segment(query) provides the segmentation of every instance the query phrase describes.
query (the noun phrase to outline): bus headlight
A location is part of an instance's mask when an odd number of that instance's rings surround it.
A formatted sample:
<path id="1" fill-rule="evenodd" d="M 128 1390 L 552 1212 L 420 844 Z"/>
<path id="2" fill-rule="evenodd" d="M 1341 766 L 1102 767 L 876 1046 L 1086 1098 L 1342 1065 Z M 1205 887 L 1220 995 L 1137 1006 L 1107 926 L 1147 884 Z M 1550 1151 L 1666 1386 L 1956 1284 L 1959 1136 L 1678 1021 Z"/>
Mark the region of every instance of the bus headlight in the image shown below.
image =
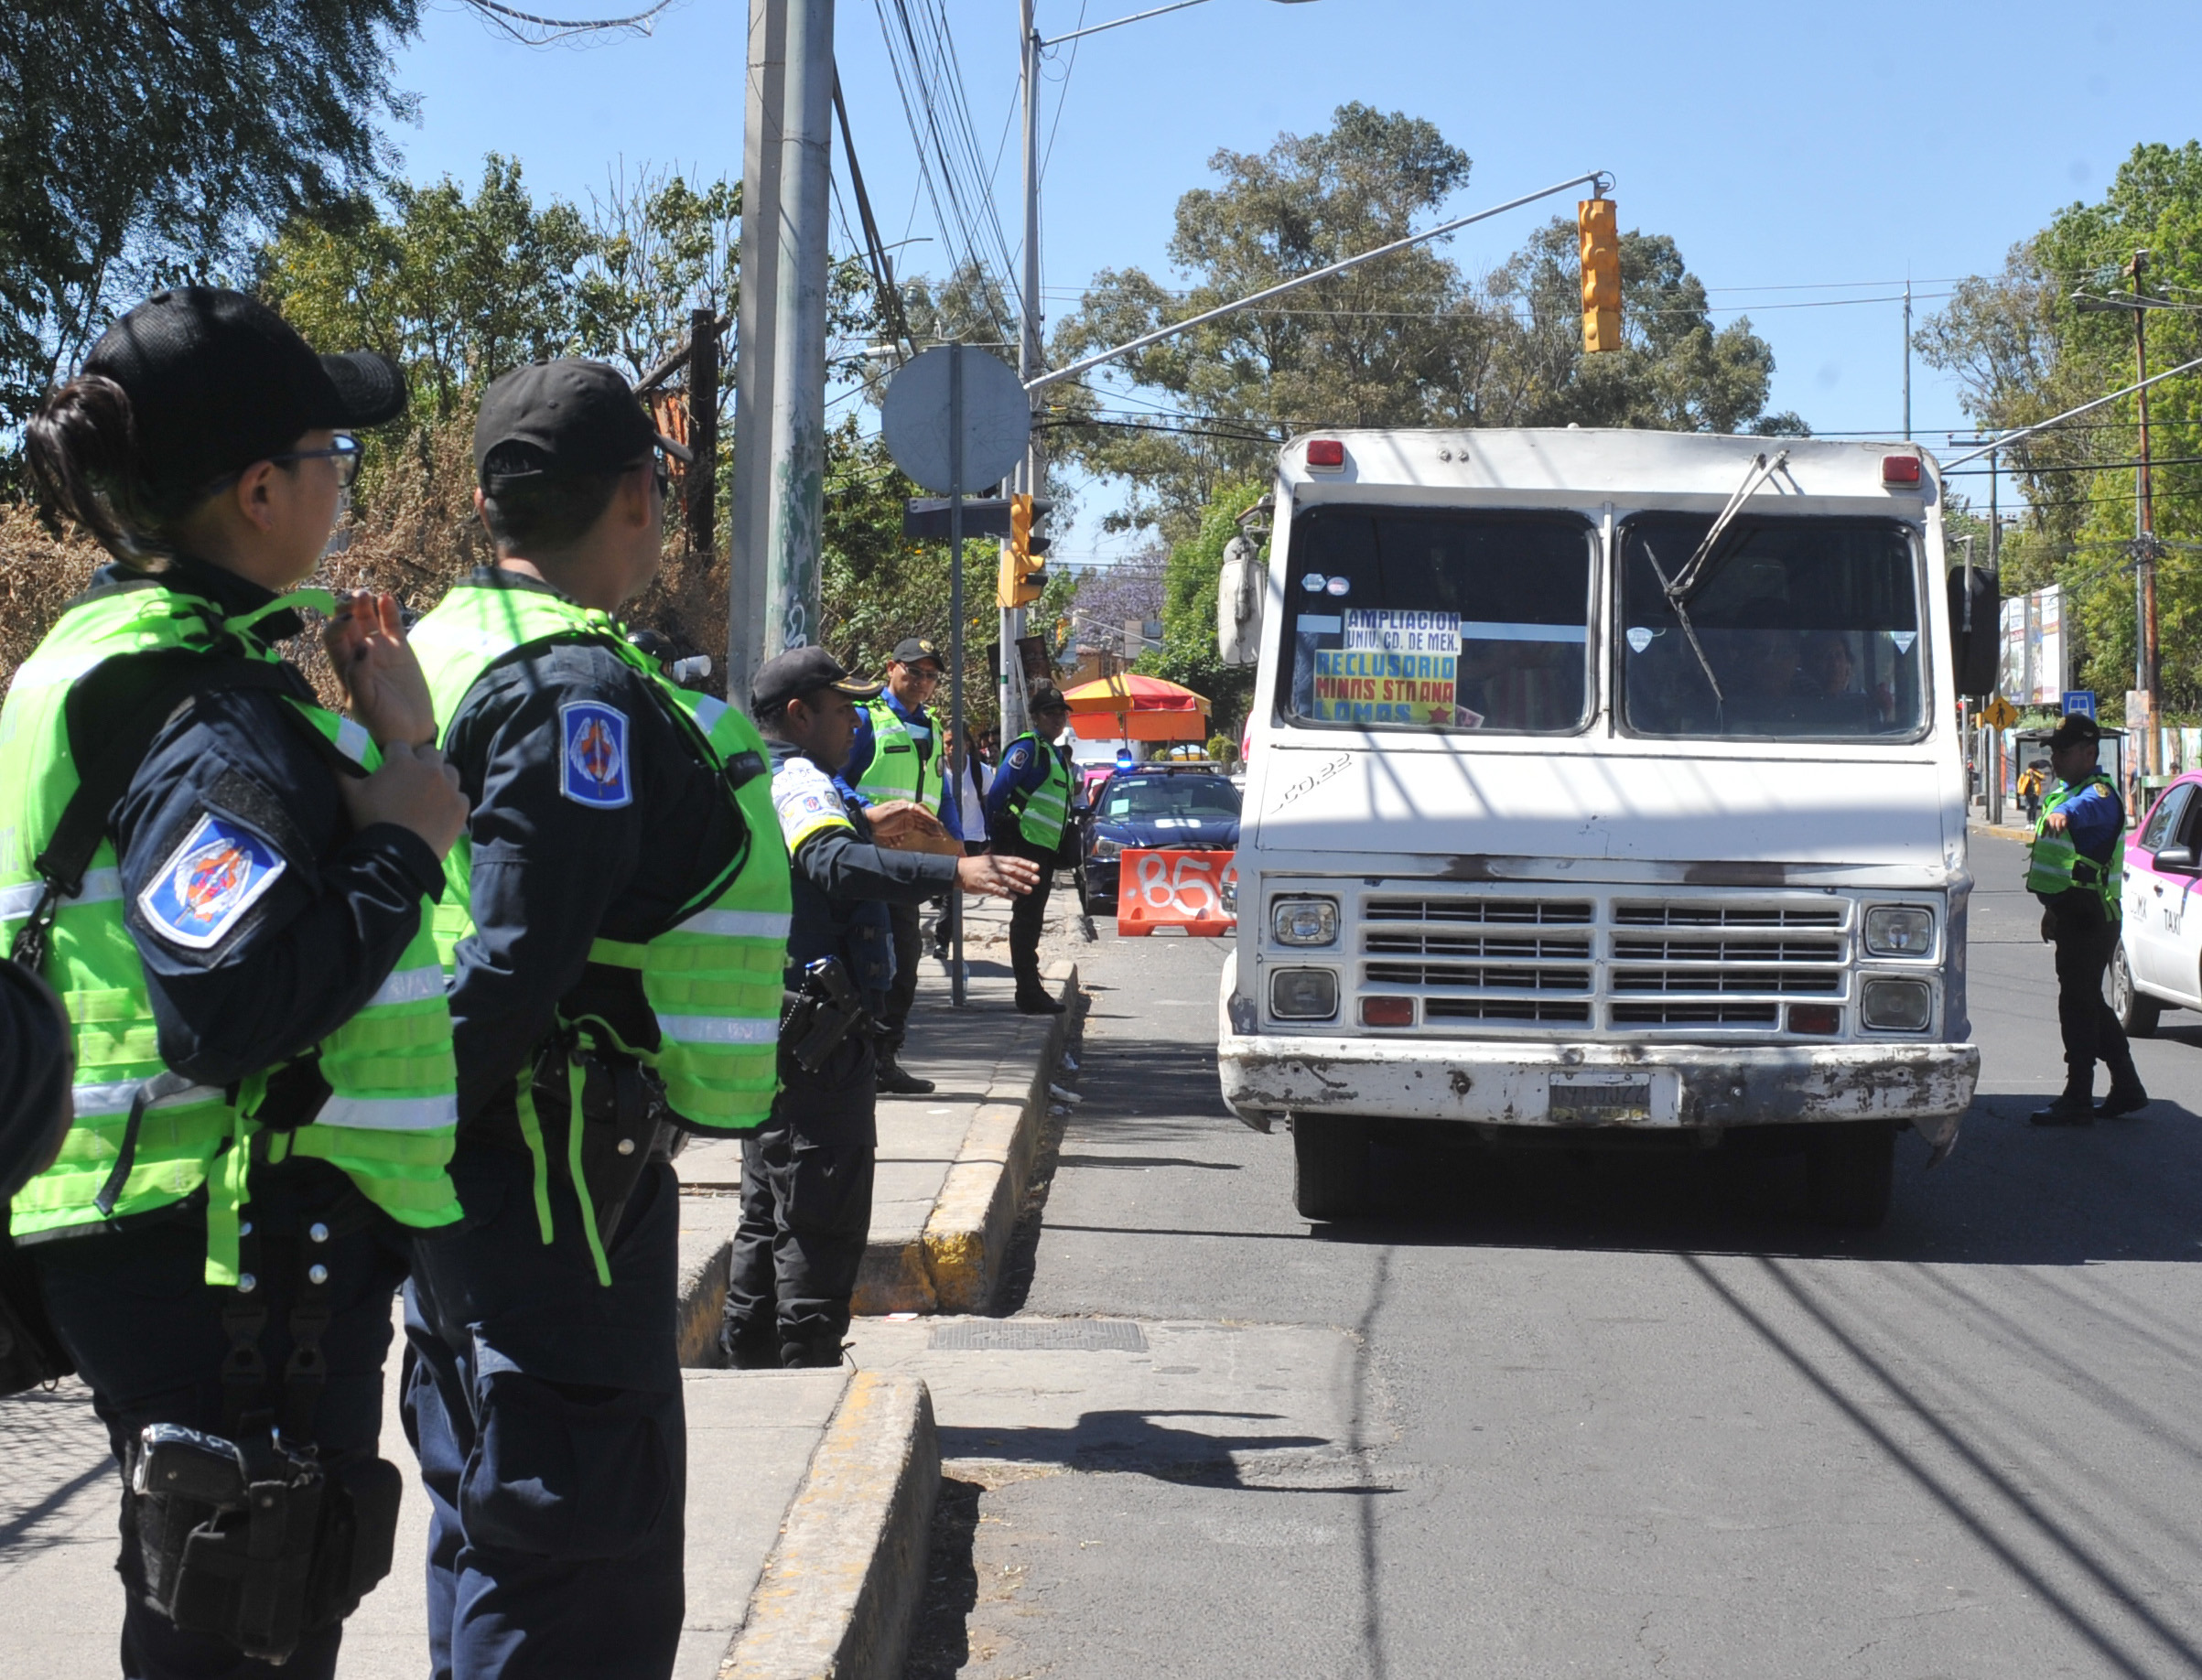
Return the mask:
<path id="1" fill-rule="evenodd" d="M 1927 1030 L 1931 1019 L 1931 990 L 1925 982 L 1906 979 L 1870 979 L 1863 985 L 1862 996 L 1862 1018 L 1867 1028 L 1885 1031 L 1919 1032 Z"/>
<path id="2" fill-rule="evenodd" d="M 1272 901 L 1272 932 L 1276 942 L 1282 945 L 1307 947 L 1328 945 L 1336 940 L 1338 930 L 1338 909 L 1335 901 L 1326 898 L 1281 898 Z"/>
<path id="3" fill-rule="evenodd" d="M 1930 909 L 1915 906 L 1876 906 L 1868 910 L 1864 918 L 1864 945 L 1869 953 L 1875 956 L 1916 957 L 1927 955 L 1933 948 L 1936 921 Z"/>

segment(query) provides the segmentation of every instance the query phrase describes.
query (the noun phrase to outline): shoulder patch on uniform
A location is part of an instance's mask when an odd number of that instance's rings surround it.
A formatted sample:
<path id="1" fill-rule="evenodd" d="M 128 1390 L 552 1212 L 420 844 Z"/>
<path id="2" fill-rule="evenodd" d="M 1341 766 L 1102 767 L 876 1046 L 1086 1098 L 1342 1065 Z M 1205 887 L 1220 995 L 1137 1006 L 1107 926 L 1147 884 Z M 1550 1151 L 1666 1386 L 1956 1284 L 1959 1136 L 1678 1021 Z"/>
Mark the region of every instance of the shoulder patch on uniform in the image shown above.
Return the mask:
<path id="1" fill-rule="evenodd" d="M 617 707 L 595 700 L 561 705 L 561 790 L 566 798 L 585 805 L 608 809 L 624 807 L 633 801 L 629 756 L 629 717 Z"/>
<path id="2" fill-rule="evenodd" d="M 784 838 L 791 850 L 814 833 L 827 826 L 851 826 L 843 798 L 831 778 L 808 759 L 795 757 L 784 762 L 772 777 L 772 797 Z"/>
<path id="3" fill-rule="evenodd" d="M 286 871 L 287 861 L 267 842 L 234 820 L 210 812 L 202 815 L 137 898 L 138 909 L 150 928 L 163 939 L 188 949 L 205 950 L 216 944 Z"/>

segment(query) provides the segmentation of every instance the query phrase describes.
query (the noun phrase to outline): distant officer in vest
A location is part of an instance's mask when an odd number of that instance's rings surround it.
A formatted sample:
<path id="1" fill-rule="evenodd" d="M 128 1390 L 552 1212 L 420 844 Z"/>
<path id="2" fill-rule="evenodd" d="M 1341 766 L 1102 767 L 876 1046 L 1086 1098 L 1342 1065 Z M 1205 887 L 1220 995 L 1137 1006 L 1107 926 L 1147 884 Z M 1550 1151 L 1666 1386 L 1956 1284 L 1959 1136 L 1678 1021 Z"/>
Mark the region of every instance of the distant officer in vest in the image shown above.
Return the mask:
<path id="1" fill-rule="evenodd" d="M 27 452 L 40 497 L 114 555 L 17 671 L 0 719 L 0 923 L 16 956 L 60 995 L 73 1025 L 73 1122 L 56 1162 L 12 1199 L 12 1239 L 31 1260 L 60 1350 L 88 1382 L 123 1471 L 121 1667 L 130 1676 L 332 1675 L 346 1615 L 387 1568 L 403 1475 L 376 1456 L 392 1302 L 416 1232 L 447 1230 L 460 1217 L 448 1175 L 456 1104 L 450 1024 L 427 920 L 467 808 L 437 750 L 429 697 L 389 597 L 353 596 L 326 640 L 350 715 L 329 713 L 274 645 L 302 629 L 297 608 L 339 610 L 327 592 L 291 589 L 313 572 L 360 455 L 351 431 L 396 417 L 405 401 L 399 370 L 375 354 L 317 357 L 275 313 L 235 291 L 179 287 L 124 314 L 27 425 Z"/>
<path id="2" fill-rule="evenodd" d="M 2054 783 L 2043 800 L 2032 843 L 2026 885 L 2045 905 L 2044 934 L 2055 943 L 2059 1021 L 2067 1072 L 2065 1090 L 2053 1103 L 2029 1115 L 2036 1125 L 2086 1126 L 2096 1119 L 2135 1113 L 2150 1101 L 2134 1067 L 2126 1036 L 2101 994 L 2105 972 L 2121 932 L 2123 810 L 2114 786 L 2099 767 L 2100 730 L 2091 716 L 2067 713 L 2048 738 Z M 2096 1061 L 2105 1063 L 2111 1076 L 2110 1090 L 2100 1105 L 2091 1097 Z"/>
<path id="3" fill-rule="evenodd" d="M 1056 745 L 1068 723 L 1068 705 L 1054 683 L 1041 680 L 1031 684 L 1026 707 L 1034 727 L 1008 745 L 985 799 L 992 852 L 1030 860 L 1039 868 L 1039 886 L 1012 907 L 1009 942 L 1018 1010 L 1029 1014 L 1062 1013 L 1066 1006 L 1048 994 L 1041 976 L 1038 951 L 1053 871 L 1077 862 L 1066 848 L 1075 840 L 1070 822 L 1074 781 L 1067 749 Z"/>
<path id="4" fill-rule="evenodd" d="M 861 806 L 844 800 L 826 767 L 846 763 L 861 704 L 879 695 L 879 684 L 855 682 L 823 648 L 805 647 L 768 661 L 752 682 L 752 709 L 767 738 L 773 765 L 772 797 L 793 869 L 793 921 L 787 942 L 787 988 L 796 998 L 782 1031 L 777 1057 L 782 1087 L 768 1125 L 744 1141 L 742 1217 L 734 1247 L 722 1331 L 722 1349 L 738 1368 L 837 1365 L 869 1226 L 876 1128 L 872 1019 L 891 985 L 893 956 L 884 911 L 891 904 L 917 904 L 948 890 L 1011 896 L 1030 890 L 1038 872 L 1021 859 L 947 856 L 877 847 Z"/>
<path id="5" fill-rule="evenodd" d="M 507 373 L 485 393 L 474 436 L 478 508 L 496 553 L 414 629 L 473 817 L 450 858 L 437 942 L 452 973 L 461 1129 L 453 1169 L 469 1225 L 445 1246 L 421 1249 L 406 1305 L 413 1362 L 405 1401 L 430 1501 L 428 1602 L 433 1673 L 457 1679 L 588 1675 L 643 1680 L 671 1673 L 683 1623 L 685 1427 L 677 1352 L 677 1183 L 667 1156 L 675 1135 L 736 1136 L 762 1123 L 771 1106 L 790 885 L 761 740 L 735 707 L 675 685 L 616 616 L 657 574 L 664 520 L 664 440 L 621 375 L 601 363 L 563 360 Z"/>
<path id="6" fill-rule="evenodd" d="M 945 729 L 930 705 L 945 669 L 937 648 L 930 639 L 912 637 L 897 643 L 889 664 L 884 691 L 858 706 L 855 739 L 841 778 L 868 805 L 911 800 L 934 814 L 954 839 L 963 838 L 955 802 L 945 798 Z M 933 1093 L 934 1082 L 902 1070 L 898 1061 L 916 990 L 923 946 L 920 907 L 914 903 L 888 904 L 896 973 L 879 1019 L 877 1088 L 881 1094 L 915 1095 Z"/>

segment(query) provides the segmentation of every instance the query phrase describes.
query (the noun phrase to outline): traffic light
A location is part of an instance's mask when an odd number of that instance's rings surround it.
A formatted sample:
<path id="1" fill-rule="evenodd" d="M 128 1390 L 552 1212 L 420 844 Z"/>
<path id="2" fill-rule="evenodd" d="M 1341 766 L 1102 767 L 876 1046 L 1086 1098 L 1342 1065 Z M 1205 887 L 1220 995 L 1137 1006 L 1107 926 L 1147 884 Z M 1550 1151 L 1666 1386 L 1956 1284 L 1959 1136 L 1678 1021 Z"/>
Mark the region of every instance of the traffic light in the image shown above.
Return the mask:
<path id="1" fill-rule="evenodd" d="M 1601 198 L 1579 202 L 1579 217 L 1583 346 L 1586 354 L 1622 349 L 1621 323 L 1622 288 L 1615 204 L 1612 199 Z"/>
<path id="2" fill-rule="evenodd" d="M 1006 609 L 1031 605 L 1040 599 L 1047 581 L 1043 557 L 1047 539 L 1034 535 L 1032 528 L 1035 517 L 1034 498 L 1027 493 L 1010 496 L 1009 541 L 1002 552 L 998 596 L 999 605 Z"/>

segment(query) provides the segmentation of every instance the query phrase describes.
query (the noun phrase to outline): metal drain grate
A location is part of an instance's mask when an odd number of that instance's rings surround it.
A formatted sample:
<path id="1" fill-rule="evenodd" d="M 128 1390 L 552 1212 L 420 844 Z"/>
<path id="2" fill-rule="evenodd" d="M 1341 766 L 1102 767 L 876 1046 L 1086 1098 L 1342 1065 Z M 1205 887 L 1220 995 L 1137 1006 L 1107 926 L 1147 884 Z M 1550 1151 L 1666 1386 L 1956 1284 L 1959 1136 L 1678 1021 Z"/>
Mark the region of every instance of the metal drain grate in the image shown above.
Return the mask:
<path id="1" fill-rule="evenodd" d="M 1148 1344 L 1140 1325 L 1129 1320 L 1084 1320 L 1044 1322 L 1009 1320 L 975 1320 L 934 1326 L 927 1346 L 934 1351 L 1074 1352 L 1096 1351 L 1147 1352 Z"/>

